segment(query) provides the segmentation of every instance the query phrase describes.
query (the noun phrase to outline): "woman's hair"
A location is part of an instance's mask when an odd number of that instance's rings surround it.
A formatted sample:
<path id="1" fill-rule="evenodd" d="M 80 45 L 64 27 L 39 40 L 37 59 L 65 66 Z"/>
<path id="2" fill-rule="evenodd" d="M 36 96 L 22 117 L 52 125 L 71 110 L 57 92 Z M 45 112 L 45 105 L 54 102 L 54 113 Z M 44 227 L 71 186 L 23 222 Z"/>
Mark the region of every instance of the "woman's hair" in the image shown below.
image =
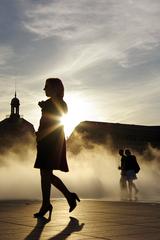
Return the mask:
<path id="1" fill-rule="evenodd" d="M 126 155 L 131 155 L 131 151 L 128 149 L 126 149 L 125 152 Z"/>
<path id="2" fill-rule="evenodd" d="M 56 91 L 57 97 L 58 98 L 61 100 L 63 99 L 64 95 L 64 87 L 62 81 L 58 78 L 49 78 L 45 81 L 48 82 L 51 88 L 53 88 L 54 91 Z"/>
<path id="3" fill-rule="evenodd" d="M 119 154 L 123 154 L 122 155 L 124 154 L 124 150 L 123 149 L 119 149 Z"/>

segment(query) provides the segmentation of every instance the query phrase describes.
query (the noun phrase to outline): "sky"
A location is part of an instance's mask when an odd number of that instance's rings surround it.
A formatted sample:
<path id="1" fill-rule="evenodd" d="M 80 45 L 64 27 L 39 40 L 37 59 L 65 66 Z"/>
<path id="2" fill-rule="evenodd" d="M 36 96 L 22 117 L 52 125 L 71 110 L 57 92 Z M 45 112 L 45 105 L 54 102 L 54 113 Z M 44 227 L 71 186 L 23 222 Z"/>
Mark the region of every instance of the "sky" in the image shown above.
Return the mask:
<path id="1" fill-rule="evenodd" d="M 46 99 L 43 89 L 46 78 L 51 77 L 58 77 L 62 79 L 65 87 L 65 99 L 68 104 L 71 120 L 76 116 L 75 122 L 86 120 L 109 122 L 114 122 L 145 125 L 159 125 L 160 113 L 160 100 L 159 102 L 160 91 L 160 0 L 154 0 L 72 0 L 0 0 L 0 120 L 3 120 L 10 112 L 10 102 L 14 94 L 16 87 L 17 96 L 20 100 L 20 114 L 37 128 L 40 116 L 40 110 L 38 106 L 38 102 Z"/>

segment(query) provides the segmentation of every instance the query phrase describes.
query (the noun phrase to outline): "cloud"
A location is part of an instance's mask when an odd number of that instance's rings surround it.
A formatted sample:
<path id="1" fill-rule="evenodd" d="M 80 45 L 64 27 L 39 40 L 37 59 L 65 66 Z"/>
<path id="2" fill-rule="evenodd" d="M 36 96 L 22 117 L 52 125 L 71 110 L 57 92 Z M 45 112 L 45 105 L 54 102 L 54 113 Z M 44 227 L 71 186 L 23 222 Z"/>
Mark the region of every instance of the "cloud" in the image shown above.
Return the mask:
<path id="1" fill-rule="evenodd" d="M 155 1 L 145 1 L 143 0 L 139 3 L 127 0 L 120 2 L 113 0 L 112 1 L 96 0 L 89 1 L 83 0 L 76 2 L 72 0 L 66 1 L 27 1 L 17 1 L 8 8 L 8 11 L 14 10 L 14 14 L 9 14 L 11 19 L 11 25 L 8 27 L 12 36 L 8 34 L 8 42 L 10 36 L 18 54 L 21 53 L 20 59 L 16 64 L 26 63 L 27 60 L 32 58 L 31 62 L 35 64 L 33 60 L 35 55 L 34 52 L 40 52 L 52 43 L 46 39 L 52 38 L 53 46 L 48 48 L 53 49 L 53 53 L 60 50 L 63 45 L 63 55 L 64 61 L 60 62 L 55 71 L 57 71 L 62 64 L 62 71 L 75 71 L 103 61 L 115 61 L 123 68 L 129 68 L 143 64 L 147 62 L 146 54 L 156 48 L 159 44 L 159 14 L 158 10 L 160 4 Z M 42 43 L 34 44 L 35 40 Z M 6 9 L 7 3 L 2 7 Z M 17 33 L 14 37 L 14 29 Z M 14 17 L 16 17 L 16 21 L 13 21 Z M 21 68 L 25 69 L 24 64 Z M 25 43 L 25 50 L 23 43 Z"/>
<path id="2" fill-rule="evenodd" d="M 79 92 L 87 96 L 89 102 L 93 103 L 95 107 L 95 112 L 85 117 L 87 118 L 92 116 L 92 120 L 115 121 L 144 124 L 157 124 L 159 118 L 157 114 L 159 106 L 158 100 L 160 88 L 158 84 L 159 80 L 160 59 L 159 55 L 160 31 L 159 21 L 160 5 L 159 1 L 142 0 L 138 2 L 133 0 L 126 0 L 122 1 L 112 0 L 81 0 L 77 1 L 71 0 L 37 0 L 21 1 L 17 0 L 9 4 L 5 0 L 1 6 L 0 18 L 1 26 L 0 33 L 2 54 L 0 58 L 1 76 L 0 81 L 6 80 L 8 86 L 17 80 L 22 100 L 26 103 L 24 111 L 25 116 L 30 116 L 29 107 L 33 107 L 38 98 L 43 98 L 43 91 L 41 92 L 45 79 L 50 76 L 60 76 L 64 81 L 68 96 L 72 91 Z M 8 87 L 5 91 L 5 95 L 9 96 L 11 92 Z M 3 13 L 7 11 L 8 19 Z M 35 113 L 35 122 L 37 121 Z"/>
<path id="3" fill-rule="evenodd" d="M 128 1 L 126 0 L 122 2 L 114 1 L 96 1 L 98 0 L 86 1 L 82 0 L 77 2 L 70 0 L 68 1 L 53 1 L 45 5 L 41 3 L 34 5 L 32 9 L 26 10 L 26 21 L 24 21 L 24 27 L 28 30 L 35 33 L 38 36 L 44 38 L 58 36 L 63 39 L 74 41 L 78 40 L 81 43 L 88 43 L 105 42 L 106 46 L 112 44 L 112 49 L 119 52 L 120 51 L 127 55 L 130 49 L 137 49 L 150 50 L 159 44 L 159 27 L 158 21 L 159 19 L 158 8 L 160 4 L 156 2 L 142 1 L 138 3 L 134 1 Z"/>
<path id="4" fill-rule="evenodd" d="M 53 60 L 51 61 L 55 63 L 54 72 L 69 72 L 70 74 L 87 68 L 96 64 L 100 64 L 105 61 L 109 62 L 114 61 L 123 68 L 130 68 L 141 65 L 148 62 L 147 55 L 159 45 L 159 16 L 158 11 L 159 3 L 156 1 L 142 1 L 139 3 L 132 1 L 126 0 L 122 2 L 114 1 L 81 0 L 77 2 L 71 0 L 67 1 L 28 1 L 28 3 L 16 1 L 15 14 L 20 21 L 17 25 L 22 27 L 18 30 L 22 39 L 26 29 L 24 42 L 27 52 L 21 50 L 24 57 L 24 60 L 21 55 L 20 60 L 16 63 L 22 65 L 21 69 L 25 69 L 25 62 L 30 59 L 32 60 L 27 62 L 35 65 L 31 72 L 35 72 L 36 64 L 34 60 L 38 60 L 37 70 L 42 65 L 41 60 L 48 52 L 46 48 L 50 49 Z M 55 52 L 59 61 L 59 56 L 63 54 L 63 60 L 57 62 L 54 58 Z M 50 67 L 49 60 L 44 62 L 48 65 L 48 70 Z M 17 41 L 21 49 L 22 42 Z M 48 39 L 52 38 L 53 45 Z M 39 51 L 40 56 L 35 57 Z M 41 53 L 45 48 L 46 52 Z M 47 71 L 47 67 L 43 71 Z M 29 72 L 27 67 L 27 72 Z"/>
<path id="5" fill-rule="evenodd" d="M 7 46 L 1 45 L 0 48 L 0 67 L 7 65 L 8 61 L 13 57 L 14 53 L 14 51 L 11 46 Z"/>

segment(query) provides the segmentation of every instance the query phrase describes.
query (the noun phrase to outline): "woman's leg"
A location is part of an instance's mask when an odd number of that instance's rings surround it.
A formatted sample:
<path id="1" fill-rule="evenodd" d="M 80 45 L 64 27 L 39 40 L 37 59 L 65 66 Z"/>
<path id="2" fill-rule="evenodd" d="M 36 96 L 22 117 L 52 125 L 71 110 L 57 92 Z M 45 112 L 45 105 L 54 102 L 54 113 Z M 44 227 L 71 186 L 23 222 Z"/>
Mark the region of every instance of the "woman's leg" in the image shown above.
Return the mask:
<path id="1" fill-rule="evenodd" d="M 60 178 L 59 178 L 53 174 L 51 176 L 51 183 L 60 191 L 61 191 L 67 200 L 70 207 L 69 212 L 73 211 L 76 206 L 77 206 L 77 202 L 75 201 L 80 201 L 80 200 L 76 193 L 74 193 L 70 192 Z"/>
<path id="2" fill-rule="evenodd" d="M 132 180 L 128 180 L 128 184 L 129 192 L 129 198 L 131 201 L 132 197 L 132 190 L 133 184 Z"/>
<path id="3" fill-rule="evenodd" d="M 51 183 L 60 191 L 61 191 L 66 198 L 67 200 L 69 198 L 71 193 L 62 181 L 61 179 L 56 176 L 52 173 L 51 176 Z"/>
<path id="4" fill-rule="evenodd" d="M 42 207 L 49 206 L 50 204 L 50 198 L 51 184 L 51 180 L 52 170 L 40 169 L 41 178 L 41 182 L 42 198 Z"/>
<path id="5" fill-rule="evenodd" d="M 137 188 L 135 183 L 132 183 L 132 185 L 135 191 L 135 195 L 136 194 L 140 191 L 137 190 L 139 189 Z"/>

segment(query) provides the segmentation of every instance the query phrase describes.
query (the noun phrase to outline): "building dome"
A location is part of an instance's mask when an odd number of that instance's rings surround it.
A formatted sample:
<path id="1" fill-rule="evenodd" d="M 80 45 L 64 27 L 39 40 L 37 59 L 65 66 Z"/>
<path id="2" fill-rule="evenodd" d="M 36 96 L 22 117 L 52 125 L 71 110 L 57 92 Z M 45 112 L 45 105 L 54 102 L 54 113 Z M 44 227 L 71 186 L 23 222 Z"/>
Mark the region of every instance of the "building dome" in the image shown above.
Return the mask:
<path id="1" fill-rule="evenodd" d="M 11 101 L 11 105 L 18 106 L 20 105 L 20 102 L 18 98 L 14 97 Z"/>
<path id="2" fill-rule="evenodd" d="M 13 118 L 19 118 L 20 117 L 19 112 L 20 101 L 19 100 L 16 96 L 16 92 L 15 91 L 15 96 L 11 101 L 11 113 L 10 117 Z"/>
<path id="3" fill-rule="evenodd" d="M 20 101 L 19 100 L 16 96 L 16 94 L 15 92 L 15 96 L 11 101 L 11 106 L 18 107 L 20 105 Z"/>

